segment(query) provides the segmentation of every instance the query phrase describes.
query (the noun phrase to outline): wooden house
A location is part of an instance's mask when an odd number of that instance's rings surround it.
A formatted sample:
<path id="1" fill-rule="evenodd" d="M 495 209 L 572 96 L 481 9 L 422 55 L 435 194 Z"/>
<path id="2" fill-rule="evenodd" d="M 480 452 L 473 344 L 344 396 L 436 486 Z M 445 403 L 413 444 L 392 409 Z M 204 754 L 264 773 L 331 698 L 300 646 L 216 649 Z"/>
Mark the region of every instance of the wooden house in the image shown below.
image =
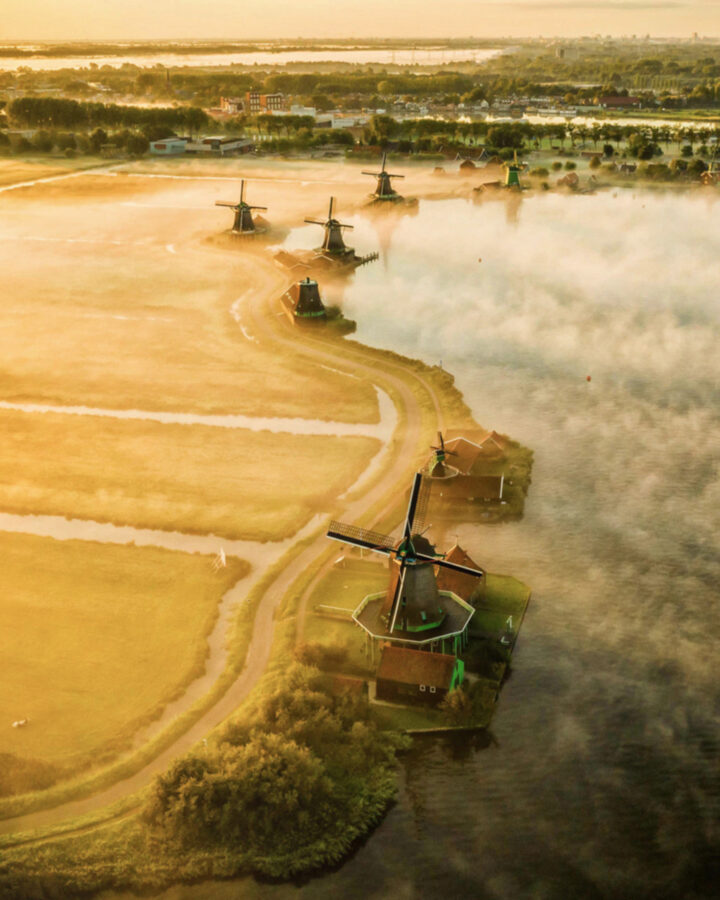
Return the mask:
<path id="1" fill-rule="evenodd" d="M 450 691 L 463 682 L 463 661 L 452 655 L 405 648 L 390 645 L 383 649 L 379 667 L 377 671 L 376 692 L 377 699 L 404 704 L 439 705 Z"/>

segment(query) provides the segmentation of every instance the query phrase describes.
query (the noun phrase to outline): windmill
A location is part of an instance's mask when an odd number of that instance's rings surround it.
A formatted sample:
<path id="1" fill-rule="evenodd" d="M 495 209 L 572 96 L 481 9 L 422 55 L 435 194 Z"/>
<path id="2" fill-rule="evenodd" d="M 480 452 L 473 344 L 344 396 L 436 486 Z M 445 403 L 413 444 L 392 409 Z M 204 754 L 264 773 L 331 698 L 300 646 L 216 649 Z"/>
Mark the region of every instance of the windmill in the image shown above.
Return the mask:
<path id="1" fill-rule="evenodd" d="M 506 172 L 505 185 L 506 187 L 521 188 L 521 184 L 519 179 L 519 175 L 523 168 L 522 164 L 518 163 L 517 150 L 514 150 L 514 159 L 512 163 L 505 163 Z"/>
<path id="2" fill-rule="evenodd" d="M 318 282 L 312 279 L 308 276 L 296 285 L 296 298 L 293 311 L 294 316 L 300 318 L 318 318 L 326 316 L 326 310 L 319 293 Z"/>
<path id="3" fill-rule="evenodd" d="M 341 223 L 333 217 L 334 199 L 332 196 L 329 204 L 328 219 L 324 222 L 315 220 L 305 219 L 305 223 L 319 225 L 324 228 L 325 232 L 324 240 L 322 246 L 319 250 L 321 252 L 336 255 L 344 255 L 353 253 L 352 248 L 347 247 L 343 238 L 343 229 L 353 229 L 354 226 Z"/>
<path id="4" fill-rule="evenodd" d="M 429 499 L 430 485 L 418 471 L 414 478 L 401 539 L 397 541 L 390 536 L 333 521 L 326 535 L 335 540 L 385 555 L 393 561 L 388 593 L 366 597 L 352 616 L 373 638 L 385 641 L 394 641 L 420 649 L 440 649 L 444 653 L 447 641 L 456 653 L 465 642 L 467 626 L 474 609 L 452 593 L 438 591 L 435 572 L 436 566 L 481 578 L 483 571 L 445 560 L 421 533 Z"/>
<path id="5" fill-rule="evenodd" d="M 405 176 L 397 174 L 388 173 L 386 170 L 386 163 L 387 153 L 383 153 L 381 171 L 378 173 L 374 173 L 363 171 L 362 174 L 377 178 L 376 188 L 373 197 L 378 200 L 398 200 L 402 198 L 394 191 L 391 182 L 390 178 L 404 178 Z"/>
<path id="6" fill-rule="evenodd" d="M 431 445 L 431 448 L 434 452 L 434 456 L 428 465 L 429 475 L 432 478 L 448 478 L 457 476 L 459 474 L 458 469 L 446 464 L 445 460 L 447 456 L 455 456 L 459 455 L 455 451 L 446 449 L 442 433 L 438 430 L 438 446 Z"/>
<path id="7" fill-rule="evenodd" d="M 215 205 L 218 206 L 232 208 L 235 212 L 234 221 L 232 231 L 239 234 L 252 234 L 256 232 L 256 226 L 252 216 L 252 210 L 261 210 L 265 211 L 268 208 L 260 206 L 252 206 L 246 203 L 244 199 L 245 187 L 245 180 L 241 180 L 241 185 L 240 198 L 238 202 L 216 201 Z"/>

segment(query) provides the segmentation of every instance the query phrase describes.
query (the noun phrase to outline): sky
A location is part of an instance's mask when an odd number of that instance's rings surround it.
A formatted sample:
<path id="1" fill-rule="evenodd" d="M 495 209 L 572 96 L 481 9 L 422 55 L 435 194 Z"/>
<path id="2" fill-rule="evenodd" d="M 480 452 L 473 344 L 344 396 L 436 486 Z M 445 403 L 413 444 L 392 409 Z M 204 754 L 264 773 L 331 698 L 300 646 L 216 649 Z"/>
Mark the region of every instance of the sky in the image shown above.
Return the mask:
<path id="1" fill-rule="evenodd" d="M 720 37 L 720 0 L 441 0 L 290 0 L 160 0 L 2 0 L 0 42 L 18 40 L 205 38 L 248 39 L 256 38 L 410 36 L 423 37 L 467 36 L 488 37 L 511 36 L 574 36 L 586 34 L 627 34 L 688 37 L 694 33 Z"/>

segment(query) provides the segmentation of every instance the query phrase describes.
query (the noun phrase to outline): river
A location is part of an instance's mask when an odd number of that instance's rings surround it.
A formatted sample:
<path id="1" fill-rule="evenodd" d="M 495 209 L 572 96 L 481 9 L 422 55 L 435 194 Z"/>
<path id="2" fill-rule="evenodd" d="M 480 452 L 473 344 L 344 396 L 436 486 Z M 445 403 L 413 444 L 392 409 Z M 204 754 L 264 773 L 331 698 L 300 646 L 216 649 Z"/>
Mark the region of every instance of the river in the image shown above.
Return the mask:
<path id="1" fill-rule="evenodd" d="M 717 239 L 720 217 L 717 195 L 698 190 L 695 194 L 620 192 L 587 196 L 535 195 L 507 208 L 501 199 L 477 205 L 461 200 L 422 202 L 414 217 L 395 210 L 380 224 L 356 214 L 353 241 L 361 252 L 383 245 L 384 259 L 358 270 L 345 295 L 345 313 L 358 321 L 357 339 L 441 363 L 454 373 L 478 421 L 512 435 L 535 449 L 536 460 L 525 518 L 517 524 L 481 527 L 459 522 L 460 541 L 491 571 L 514 573 L 533 586 L 533 597 L 516 648 L 512 676 L 503 689 L 490 735 L 422 738 L 401 761 L 399 799 L 376 832 L 338 869 L 298 885 L 265 884 L 250 879 L 176 887 L 160 895 L 166 900 L 283 900 L 471 898 L 561 900 L 576 898 L 700 898 L 713 897 L 717 873 L 720 788 L 717 661 L 720 630 L 717 587 L 720 570 L 720 315 L 717 298 Z"/>
<path id="2" fill-rule="evenodd" d="M 140 67 L 161 66 L 175 68 L 179 67 L 242 66 L 282 66 L 289 63 L 328 63 L 399 65 L 441 65 L 445 63 L 483 62 L 504 51 L 497 49 L 475 49 L 429 48 L 424 47 L 399 49 L 334 49 L 213 53 L 164 53 L 93 56 L 41 57 L 0 57 L 0 71 L 24 67 L 34 71 L 55 71 L 66 68 L 81 69 L 93 69 L 105 67 L 118 68 L 128 64 Z"/>

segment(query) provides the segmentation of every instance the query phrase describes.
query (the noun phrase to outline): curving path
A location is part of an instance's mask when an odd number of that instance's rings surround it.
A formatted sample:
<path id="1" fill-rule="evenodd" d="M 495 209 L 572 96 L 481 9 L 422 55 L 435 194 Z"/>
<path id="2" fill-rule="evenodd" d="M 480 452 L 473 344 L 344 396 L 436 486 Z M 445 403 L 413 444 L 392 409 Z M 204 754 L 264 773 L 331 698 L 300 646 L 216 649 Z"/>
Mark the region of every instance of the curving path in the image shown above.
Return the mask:
<path id="1" fill-rule="evenodd" d="M 381 502 L 390 503 L 403 489 L 416 465 L 422 437 L 422 409 L 405 379 L 387 369 L 403 372 L 416 379 L 432 399 L 437 416 L 437 427 L 442 428 L 441 410 L 433 388 L 420 374 L 407 370 L 399 363 L 384 361 L 380 370 L 369 364 L 362 350 L 308 335 L 292 328 L 286 318 L 278 316 L 279 298 L 289 285 L 289 280 L 271 263 L 253 256 L 252 263 L 265 271 L 267 287 L 259 303 L 247 304 L 246 311 L 256 333 L 279 347 L 291 345 L 296 352 L 300 347 L 314 363 L 367 379 L 380 389 L 391 388 L 405 419 L 402 437 L 392 447 L 392 459 L 378 481 L 360 497 L 349 501 L 341 510 L 342 517 L 350 521 L 359 521 Z M 275 611 L 294 581 L 305 571 L 325 556 L 328 546 L 324 530 L 278 575 L 265 591 L 259 603 L 245 664 L 241 673 L 222 696 L 192 725 L 139 771 L 94 794 L 50 808 L 0 821 L 0 833 L 11 834 L 57 825 L 104 808 L 129 797 L 144 788 L 177 757 L 189 750 L 229 716 L 246 699 L 265 671 L 270 657 L 274 628 Z M 207 251 L 187 248 L 207 261 Z M 32 836 L 26 834 L 18 843 L 32 842 Z M 178 715 L 186 710 L 176 709 L 174 714 Z M 189 709 L 195 697 L 186 704 Z M 107 819 L 114 817 L 109 811 Z"/>

